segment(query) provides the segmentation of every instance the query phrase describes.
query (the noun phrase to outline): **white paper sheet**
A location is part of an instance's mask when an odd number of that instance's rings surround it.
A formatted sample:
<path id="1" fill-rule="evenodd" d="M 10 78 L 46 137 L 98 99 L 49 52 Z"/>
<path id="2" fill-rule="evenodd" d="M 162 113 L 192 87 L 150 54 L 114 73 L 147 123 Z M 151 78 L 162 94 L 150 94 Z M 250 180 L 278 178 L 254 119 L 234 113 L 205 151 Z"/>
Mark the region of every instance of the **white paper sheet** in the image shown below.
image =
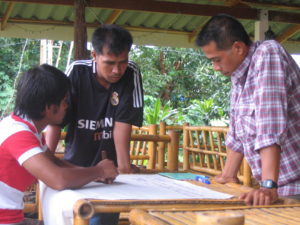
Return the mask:
<path id="1" fill-rule="evenodd" d="M 194 185 L 185 181 L 180 181 L 168 178 L 160 175 L 142 174 L 132 174 L 128 175 L 119 175 L 113 184 L 105 184 L 92 182 L 77 190 L 72 190 L 56 191 L 42 184 L 41 191 L 43 207 L 43 216 L 45 225 L 71 225 L 73 214 L 72 212 L 74 203 L 79 199 L 87 198 L 91 198 L 107 200 L 147 200 L 170 199 L 228 199 L 232 197 L 232 195 L 222 193 L 211 190 L 200 186 Z"/>

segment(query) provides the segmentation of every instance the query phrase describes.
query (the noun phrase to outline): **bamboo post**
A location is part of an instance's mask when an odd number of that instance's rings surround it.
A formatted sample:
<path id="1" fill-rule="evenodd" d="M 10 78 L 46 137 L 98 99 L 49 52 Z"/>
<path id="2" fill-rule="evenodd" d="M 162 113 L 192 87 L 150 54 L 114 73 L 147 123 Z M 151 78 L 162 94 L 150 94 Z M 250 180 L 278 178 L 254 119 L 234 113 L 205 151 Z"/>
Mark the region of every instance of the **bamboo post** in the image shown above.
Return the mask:
<path id="1" fill-rule="evenodd" d="M 180 136 L 179 132 L 173 131 L 169 131 L 169 135 L 171 139 L 170 143 L 168 145 L 168 155 L 167 166 L 170 171 L 174 171 L 178 170 L 178 158 L 179 140 L 179 136 Z"/>
<path id="2" fill-rule="evenodd" d="M 165 142 L 159 142 L 158 145 L 158 168 L 159 170 L 163 170 L 165 162 Z M 166 133 L 166 123 L 162 121 L 160 122 L 159 133 L 161 135 L 165 135 Z"/>
<path id="3" fill-rule="evenodd" d="M 153 169 L 155 168 L 156 160 L 156 150 L 157 142 L 152 141 L 148 143 L 148 148 L 149 160 L 147 165 L 147 169 Z M 157 125 L 155 124 L 151 124 L 149 128 L 149 134 L 152 135 L 157 135 Z"/>
<path id="4" fill-rule="evenodd" d="M 129 220 L 131 225 L 166 225 L 170 223 L 166 223 L 159 219 L 153 216 L 152 216 L 144 210 L 140 209 L 134 209 L 130 211 L 129 216 Z"/>
<path id="5" fill-rule="evenodd" d="M 183 126 L 183 170 L 186 171 L 190 169 L 189 162 L 189 152 L 187 148 L 188 148 L 189 144 L 189 136 L 187 128 L 189 126 Z"/>
<path id="6" fill-rule="evenodd" d="M 73 209 L 74 217 L 74 225 L 89 225 L 89 220 L 93 215 L 95 211 L 93 205 L 88 201 L 84 199 L 79 199 L 75 204 Z"/>
<path id="7" fill-rule="evenodd" d="M 38 182 L 36 185 L 36 202 L 38 209 L 38 220 L 41 221 L 43 220 L 42 211 L 42 202 L 40 198 L 41 197 L 40 194 L 40 186 Z"/>
<path id="8" fill-rule="evenodd" d="M 252 175 L 251 173 L 251 169 L 249 165 L 245 159 L 243 159 L 243 184 L 246 186 L 250 187 L 252 186 L 251 175 Z"/>

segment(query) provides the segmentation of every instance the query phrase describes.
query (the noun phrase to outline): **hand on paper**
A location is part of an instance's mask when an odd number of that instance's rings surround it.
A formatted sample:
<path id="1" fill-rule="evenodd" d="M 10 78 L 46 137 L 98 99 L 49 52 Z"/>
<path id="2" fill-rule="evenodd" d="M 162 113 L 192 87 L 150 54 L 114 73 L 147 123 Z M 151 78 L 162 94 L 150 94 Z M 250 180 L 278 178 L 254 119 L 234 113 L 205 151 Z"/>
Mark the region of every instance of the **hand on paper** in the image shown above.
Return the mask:
<path id="1" fill-rule="evenodd" d="M 122 174 L 130 174 L 134 173 L 133 174 L 141 172 L 140 171 L 140 169 L 135 165 L 131 164 L 127 167 L 118 167 L 119 173 Z"/>
<path id="2" fill-rule="evenodd" d="M 250 205 L 256 206 L 257 205 L 269 205 L 275 202 L 278 198 L 278 196 L 277 189 L 275 188 L 271 189 L 261 188 L 260 189 L 256 189 L 251 191 L 252 192 L 245 193 L 241 195 L 240 195 L 239 199 L 244 200 L 245 204 Z"/>
<path id="3" fill-rule="evenodd" d="M 101 161 L 96 165 L 97 168 L 98 166 L 101 171 L 100 173 L 100 177 L 95 180 L 97 182 L 102 182 L 108 184 L 114 183 L 113 182 L 118 175 L 118 171 L 113 162 L 113 161 L 106 159 L 105 159 Z"/>

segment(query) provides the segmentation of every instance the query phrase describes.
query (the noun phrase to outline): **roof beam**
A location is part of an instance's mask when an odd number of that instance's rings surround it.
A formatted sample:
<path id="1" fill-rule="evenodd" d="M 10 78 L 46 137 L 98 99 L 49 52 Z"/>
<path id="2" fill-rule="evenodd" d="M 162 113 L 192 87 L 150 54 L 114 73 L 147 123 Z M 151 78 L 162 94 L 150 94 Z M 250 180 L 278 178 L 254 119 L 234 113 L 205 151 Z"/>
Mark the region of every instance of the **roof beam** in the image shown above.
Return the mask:
<path id="1" fill-rule="evenodd" d="M 122 14 L 123 10 L 114 10 L 111 14 L 106 20 L 104 23 L 107 24 L 113 24 L 118 18 L 121 14 Z"/>
<path id="2" fill-rule="evenodd" d="M 1 24 L 1 30 L 4 30 L 6 27 L 7 23 L 12 11 L 14 6 L 17 3 L 11 2 L 8 5 L 8 6 L 4 14 Z"/>
<path id="3" fill-rule="evenodd" d="M 294 25 L 292 26 L 280 35 L 281 36 L 276 37 L 276 40 L 281 43 L 287 40 L 287 39 L 295 34 L 300 31 L 300 25 L 298 24 L 299 25 Z"/>
<path id="4" fill-rule="evenodd" d="M 245 6 L 235 5 L 230 7 L 226 6 L 216 5 L 209 5 L 195 4 L 172 2 L 161 1 L 139 0 L 101 0 L 103 1 L 95 0 L 88 0 L 88 7 L 105 8 L 115 10 L 131 10 L 136 11 L 165 13 L 176 14 L 190 15 L 197 16 L 212 16 L 219 13 L 226 13 L 236 17 L 236 18 L 243 19 L 258 20 L 258 14 L 259 9 L 252 8 Z M 269 10 L 269 20 L 273 22 L 300 23 L 300 13 L 293 13 L 274 11 Z M 62 5 L 73 6 L 74 0 L 7 0 L 5 2 L 32 3 L 39 4 L 43 4 Z M 252 1 L 248 0 L 248 4 Z M 242 4 L 245 1 L 241 1 Z"/>

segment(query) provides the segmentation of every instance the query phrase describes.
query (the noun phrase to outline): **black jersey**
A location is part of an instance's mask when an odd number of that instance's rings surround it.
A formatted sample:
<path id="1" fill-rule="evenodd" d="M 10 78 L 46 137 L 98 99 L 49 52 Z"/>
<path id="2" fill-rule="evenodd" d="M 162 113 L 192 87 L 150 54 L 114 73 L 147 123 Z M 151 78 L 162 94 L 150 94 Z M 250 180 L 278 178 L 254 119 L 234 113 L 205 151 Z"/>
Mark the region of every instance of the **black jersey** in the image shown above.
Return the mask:
<path id="1" fill-rule="evenodd" d="M 72 86 L 70 97 L 70 106 L 65 121 L 68 126 L 67 130 L 65 159 L 77 165 L 84 166 L 90 166 L 95 159 L 96 155 L 100 158 L 95 161 L 99 161 L 101 156 L 98 152 L 102 150 L 106 150 L 109 159 L 116 161 L 116 152 L 112 133 L 115 121 L 122 122 L 141 127 L 143 118 L 143 93 L 141 75 L 139 69 L 135 63 L 130 61 L 123 77 L 116 83 L 111 84 L 108 90 L 96 81 L 96 63 L 92 60 L 80 60 L 74 62 L 67 71 L 67 74 L 71 80 Z"/>

